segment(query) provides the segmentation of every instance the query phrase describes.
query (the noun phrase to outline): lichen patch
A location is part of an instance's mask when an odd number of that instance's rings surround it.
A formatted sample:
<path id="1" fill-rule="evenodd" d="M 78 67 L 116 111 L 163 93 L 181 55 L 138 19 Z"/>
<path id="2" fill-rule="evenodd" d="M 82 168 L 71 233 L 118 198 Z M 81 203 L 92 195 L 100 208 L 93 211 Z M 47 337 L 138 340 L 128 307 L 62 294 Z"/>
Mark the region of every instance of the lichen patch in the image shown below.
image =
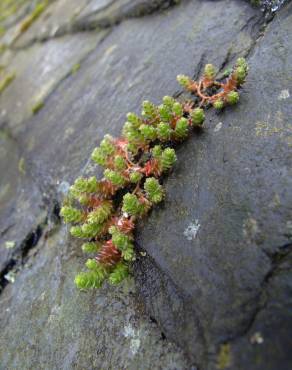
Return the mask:
<path id="1" fill-rule="evenodd" d="M 198 219 L 196 219 L 194 223 L 190 223 L 186 229 L 184 231 L 184 236 L 190 241 L 195 239 L 199 230 L 200 226 L 201 226 Z"/>

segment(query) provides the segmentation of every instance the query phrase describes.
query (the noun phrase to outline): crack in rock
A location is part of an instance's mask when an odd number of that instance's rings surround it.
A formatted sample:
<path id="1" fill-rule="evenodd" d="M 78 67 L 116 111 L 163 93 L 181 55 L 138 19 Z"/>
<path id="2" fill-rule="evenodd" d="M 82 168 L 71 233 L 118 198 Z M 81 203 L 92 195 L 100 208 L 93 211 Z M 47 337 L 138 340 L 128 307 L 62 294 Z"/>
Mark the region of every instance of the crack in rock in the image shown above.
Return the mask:
<path id="1" fill-rule="evenodd" d="M 238 338 L 246 336 L 253 326 L 259 314 L 266 308 L 268 303 L 268 299 L 265 292 L 269 289 L 269 283 L 272 278 L 281 270 L 281 265 L 285 262 L 287 258 L 292 252 L 292 244 L 286 244 L 278 248 L 276 252 L 271 254 L 267 254 L 271 261 L 271 265 L 270 269 L 265 276 L 261 284 L 262 288 L 259 294 L 257 299 L 258 305 L 249 321 L 244 330 L 239 333 L 235 336 L 229 339 L 231 342 L 238 339 Z"/>
<path id="2" fill-rule="evenodd" d="M 22 243 L 20 247 L 12 256 L 11 260 L 7 263 L 5 268 L 0 272 L 0 295 L 6 286 L 6 285 L 14 282 L 14 279 L 10 279 L 10 275 L 20 270 L 21 268 L 28 260 L 30 251 L 36 247 L 42 235 L 44 227 L 45 227 L 46 221 L 44 223 L 37 226 L 35 230 L 31 231 L 27 236 Z"/>
<path id="3" fill-rule="evenodd" d="M 52 27 L 49 27 L 47 31 L 43 31 L 39 34 L 36 34 L 28 40 L 20 42 L 20 44 L 15 43 L 10 46 L 10 50 L 22 50 L 27 48 L 38 42 L 46 42 L 52 39 L 61 37 L 70 34 L 93 31 L 110 28 L 119 24 L 126 20 L 133 18 L 141 18 L 150 15 L 156 14 L 172 7 L 186 0 L 152 0 L 148 1 L 142 0 L 136 0 L 135 2 L 131 0 L 122 0 L 118 2 L 112 1 L 103 6 L 98 7 L 98 10 L 86 13 L 87 4 L 74 19 L 69 22 Z"/>

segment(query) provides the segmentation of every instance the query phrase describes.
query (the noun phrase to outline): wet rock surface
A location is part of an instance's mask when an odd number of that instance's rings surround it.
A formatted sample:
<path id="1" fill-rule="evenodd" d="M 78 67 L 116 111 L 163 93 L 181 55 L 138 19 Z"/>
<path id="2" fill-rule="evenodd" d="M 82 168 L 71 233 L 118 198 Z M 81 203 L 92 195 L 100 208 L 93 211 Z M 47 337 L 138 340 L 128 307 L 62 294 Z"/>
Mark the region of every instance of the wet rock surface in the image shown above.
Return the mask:
<path id="1" fill-rule="evenodd" d="M 71 182 L 85 165 L 93 148 L 104 135 L 106 131 L 114 135 L 118 135 L 125 120 L 125 111 L 139 111 L 142 99 L 148 98 L 157 103 L 168 92 L 178 92 L 178 86 L 174 76 L 181 72 L 192 75 L 197 74 L 206 60 L 213 62 L 220 66 L 237 55 L 247 53 L 251 47 L 262 22 L 261 13 L 255 12 L 248 4 L 229 1 L 227 11 L 217 1 L 210 10 L 209 3 L 186 2 L 163 13 L 154 14 L 146 18 L 126 20 L 111 32 L 102 43 L 84 62 L 76 75 L 71 79 L 67 79 L 49 98 L 48 102 L 36 117 L 24 123 L 19 135 L 24 147 L 29 148 L 29 157 L 39 159 L 33 162 L 42 177 L 50 175 L 50 179 L 53 185 L 63 181 Z M 48 136 L 52 132 L 58 132 L 51 146 L 46 145 Z M 215 19 L 218 23 L 217 38 L 213 37 L 213 26 Z M 236 17 L 232 23 L 228 22 L 232 15 Z M 36 125 L 41 120 L 43 125 Z M 213 47 L 219 43 L 220 47 Z M 58 159 L 62 157 L 62 164 Z M 242 33 L 238 32 L 243 28 Z"/>
<path id="2" fill-rule="evenodd" d="M 28 119 L 33 115 L 35 108 L 38 104 L 44 104 L 45 100 L 56 87 L 60 84 L 63 79 L 74 73 L 76 68 L 78 69 L 83 60 L 88 54 L 95 49 L 97 44 L 106 36 L 106 30 L 97 34 L 93 33 L 83 33 L 79 35 L 66 36 L 50 40 L 45 43 L 32 45 L 26 49 L 20 50 L 16 52 L 13 50 L 5 52 L 3 56 L 3 64 L 7 66 L 6 72 L 15 74 L 15 80 L 0 97 L 0 103 L 2 108 L 2 116 L 0 119 L 10 130 L 14 135 L 24 127 L 24 121 Z M 33 142 L 29 144 L 33 147 Z"/>
<path id="3" fill-rule="evenodd" d="M 0 270 L 2 291 L 0 297 L 0 369 L 181 369 L 288 370 L 292 360 L 288 347 L 292 325 L 291 309 L 292 187 L 292 130 L 291 121 L 292 64 L 290 35 L 292 20 L 291 2 L 269 17 L 246 2 L 237 0 L 207 1 L 77 1 L 57 0 L 50 3 L 26 31 L 15 37 L 24 18 L 29 16 L 38 2 L 21 1 L 16 11 L 6 8 L 6 17 L 0 20 L 5 28 L 0 34 L 0 77 L 15 73 L 15 78 L 0 93 L 0 206 Z M 249 78 L 242 91 L 240 104 L 219 114 L 208 113 L 205 130 L 178 149 L 178 161 L 173 172 L 165 181 L 167 196 L 163 205 L 157 208 L 139 226 L 136 237 L 139 257 L 134 266 L 134 277 L 116 288 L 105 285 L 101 290 L 88 293 L 76 291 L 73 282 L 74 274 L 82 268 L 83 260 L 78 243 L 68 237 L 67 229 L 59 225 L 57 213 L 60 200 L 75 176 L 92 171 L 87 158 L 105 133 L 119 134 L 128 111 L 138 111 L 143 98 L 158 103 L 164 94 L 181 96 L 174 77 L 180 72 L 197 77 L 206 61 L 216 64 L 222 73 L 239 56 L 246 56 L 250 66 Z"/>
<path id="4" fill-rule="evenodd" d="M 164 211 L 155 210 L 139 231 L 137 236 L 138 242 L 152 257 L 161 270 L 166 272 L 177 289 L 189 303 L 185 316 L 189 318 L 188 314 L 191 304 L 194 322 L 191 332 L 183 331 L 181 335 L 189 346 L 188 351 L 196 356 L 200 354 L 202 363 L 208 368 L 215 368 L 217 359 L 211 357 L 219 343 L 230 342 L 232 356 L 233 340 L 241 336 L 245 338 L 240 349 L 237 341 L 237 351 L 242 353 L 239 362 L 234 355 L 233 368 L 289 368 L 289 354 L 283 357 L 283 351 L 274 350 L 267 366 L 263 355 L 271 344 L 284 349 L 288 334 L 279 334 L 280 326 L 270 330 L 260 347 L 254 350 L 250 339 L 256 331 L 253 322 L 262 309 L 261 322 L 262 327 L 270 324 L 264 313 L 269 300 L 264 291 L 273 296 L 281 288 L 269 284 L 269 277 L 276 272 L 283 255 L 291 253 L 291 159 L 291 104 L 287 91 L 291 90 L 291 81 L 286 78 L 291 72 L 291 47 L 286 36 L 291 23 L 291 6 L 277 16 L 278 23 L 270 23 L 249 61 L 250 75 L 242 94 L 241 104 L 232 111 L 210 116 L 209 126 L 202 135 L 191 140 L 178 151 L 179 160 L 173 175 L 166 180 L 167 198 Z M 164 323 L 174 314 L 172 310 L 166 310 L 152 304 L 154 299 L 149 292 L 153 284 L 152 273 L 149 274 L 149 290 L 145 286 L 147 279 L 138 272 L 143 286 L 142 293 L 146 298 L 150 311 L 154 309 Z M 284 310 L 274 309 L 279 321 L 291 323 L 291 316 L 285 308 L 290 301 L 287 286 L 287 295 L 281 297 L 278 303 Z M 172 293 L 165 296 L 165 289 L 158 287 L 156 294 L 160 300 L 171 299 Z M 261 363 L 257 365 L 254 351 L 261 354 Z M 170 327 L 170 333 L 175 339 L 178 328 Z M 244 357 L 249 349 L 253 354 L 254 358 Z M 195 345 L 189 338 L 196 338 Z"/>
<path id="5" fill-rule="evenodd" d="M 0 170 L 1 174 L 0 183 L 0 206 L 1 210 L 0 219 L 0 275 L 1 277 L 7 273 L 9 268 L 15 265 L 17 260 L 22 258 L 28 242 L 33 242 L 34 234 L 37 239 L 36 231 L 39 225 L 45 221 L 46 215 L 43 204 L 42 195 L 31 176 L 26 169 L 26 163 L 17 148 L 17 144 L 4 130 L 0 134 Z"/>
<path id="6" fill-rule="evenodd" d="M 15 278 L 15 283 L 7 286 L 1 296 L 0 328 L 1 332 L 0 345 L 1 369 L 143 369 L 151 369 L 154 363 L 156 369 L 190 369 L 183 355 L 174 345 L 165 340 L 157 327 L 144 313 L 135 300 L 135 289 L 134 280 L 129 280 L 115 289 L 105 286 L 98 292 L 77 292 L 72 282 L 76 273 L 82 266 L 79 246 L 68 238 L 67 229 L 63 227 L 50 236 L 41 238 L 29 261 Z"/>

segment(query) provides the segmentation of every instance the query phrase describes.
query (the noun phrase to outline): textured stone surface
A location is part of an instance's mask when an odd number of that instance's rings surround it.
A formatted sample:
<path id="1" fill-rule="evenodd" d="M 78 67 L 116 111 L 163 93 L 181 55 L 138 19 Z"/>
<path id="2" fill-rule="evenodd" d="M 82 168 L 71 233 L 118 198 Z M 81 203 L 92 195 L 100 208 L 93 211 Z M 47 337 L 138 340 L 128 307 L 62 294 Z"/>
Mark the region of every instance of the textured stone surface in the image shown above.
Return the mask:
<path id="1" fill-rule="evenodd" d="M 244 370 L 252 362 L 254 370 L 263 369 L 271 370 L 276 369 L 290 370 L 291 365 L 291 355 L 287 351 L 287 347 L 291 341 L 291 328 L 292 324 L 291 309 L 292 286 L 291 285 L 292 278 L 291 273 L 291 267 L 292 263 L 291 256 L 291 244 L 283 251 L 282 256 L 274 264 L 273 268 L 266 280 L 261 293 L 259 308 L 253 320 L 244 335 L 232 343 L 230 357 L 234 368 Z"/>
<path id="2" fill-rule="evenodd" d="M 291 6 L 283 10 L 276 18 L 281 23 L 271 23 L 267 28 L 264 36 L 249 61 L 250 67 L 249 79 L 243 90 L 241 103 L 233 110 L 229 109 L 222 114 L 210 116 L 207 128 L 202 135 L 191 140 L 178 151 L 179 160 L 174 174 L 166 180 L 167 197 L 164 210 L 155 210 L 138 232 L 138 243 L 151 255 L 162 270 L 166 272 L 181 293 L 186 295 L 191 302 L 194 322 L 191 332 L 181 332 L 192 353 L 201 356 L 200 362 L 207 366 L 218 343 L 227 342 L 245 333 L 260 306 L 259 300 L 267 278 L 273 270 L 282 249 L 291 243 L 292 157 L 291 146 L 292 130 L 291 121 L 291 99 L 286 92 L 291 90 L 291 45 L 286 35 L 291 31 Z M 267 360 L 271 369 L 279 368 L 277 364 L 281 357 L 282 368 L 287 368 L 291 360 L 290 354 L 274 351 L 274 355 Z M 164 309 L 170 305 L 154 306 L 157 317 L 166 322 L 174 314 Z M 276 336 L 270 331 L 271 340 L 279 347 L 285 347 L 287 338 L 286 334 Z M 150 272 L 148 291 L 143 277 L 143 290 L 149 292 L 153 285 L 152 275 Z M 287 310 L 283 308 L 281 320 L 292 323 Z M 173 338 L 177 337 L 177 327 L 169 327 Z M 151 294 L 147 297 L 149 309 L 153 310 Z M 248 356 L 246 362 L 240 365 L 246 369 L 251 360 Z M 288 294 L 278 304 L 285 306 Z M 276 288 L 272 286 L 269 294 L 276 295 Z M 263 354 L 261 368 L 267 367 Z M 238 351 L 246 353 L 245 344 Z M 165 294 L 164 289 L 158 288 L 161 295 Z M 194 345 L 189 338 L 197 338 Z M 262 351 L 268 350 L 263 343 Z M 212 362 L 208 367 L 213 368 Z"/>
<path id="3" fill-rule="evenodd" d="M 14 43 L 14 47 L 19 48 L 27 47 L 36 41 L 42 41 L 64 34 L 64 31 L 69 29 L 70 25 L 87 4 L 90 3 L 90 0 L 59 0 L 48 6 L 39 18 L 33 23 L 31 27 L 18 38 Z"/>
<path id="4" fill-rule="evenodd" d="M 144 18 L 126 20 L 113 30 L 100 46 L 90 56 L 83 64 L 74 78 L 67 79 L 50 97 L 46 105 L 35 118 L 23 125 L 20 139 L 24 147 L 29 149 L 30 158 L 39 158 L 34 162 L 37 167 L 36 171 L 54 185 L 67 181 L 71 182 L 84 166 L 93 148 L 106 132 L 118 134 L 125 120 L 125 114 L 129 111 L 138 111 L 142 100 L 150 99 L 157 103 L 164 94 L 177 92 L 178 87 L 175 77 L 178 73 L 196 74 L 202 63 L 207 60 L 220 66 L 239 53 L 244 54 L 252 46 L 254 34 L 261 21 L 261 14 L 251 8 L 248 4 L 229 1 L 227 9 L 217 2 L 210 8 L 209 3 L 201 2 L 186 2 L 167 11 Z M 58 132 L 50 146 L 46 145 L 48 136 L 53 132 Z M 213 37 L 214 20 L 218 23 L 217 38 Z M 233 22 L 229 22 L 230 17 L 234 17 Z"/>
<path id="5" fill-rule="evenodd" d="M 180 350 L 165 340 L 156 326 L 141 310 L 135 300 L 135 287 L 131 279 L 116 288 L 105 286 L 97 292 L 77 292 L 72 282 L 75 273 L 81 268 L 79 246 L 69 241 L 67 231 L 65 227 L 46 240 L 42 238 L 29 261 L 20 274 L 16 275 L 15 283 L 7 286 L 1 296 L 0 331 L 0 369 L 65 369 L 142 369 L 190 369 Z"/>
<path id="6" fill-rule="evenodd" d="M 136 1 L 128 0 L 120 0 L 116 1 L 110 0 L 93 0 L 81 11 L 72 23 L 72 30 L 89 29 L 100 27 L 108 27 L 118 23 L 128 18 L 137 17 L 141 17 L 167 8 L 180 2 L 180 0 L 134 0 Z"/>
<path id="7" fill-rule="evenodd" d="M 265 18 L 259 10 L 240 0 L 203 1 L 127 1 L 77 1 L 56 0 L 10 48 L 0 53 L 0 63 L 8 71 L 16 73 L 16 79 L 0 94 L 1 132 L 0 171 L 1 238 L 0 265 L 2 292 L 0 298 L 0 369 L 194 369 L 197 364 L 200 369 L 265 370 L 288 370 L 290 365 L 291 301 L 292 177 L 291 74 L 291 4 L 287 4 L 275 17 Z M 67 229 L 59 226 L 51 211 L 76 176 L 94 171 L 87 161 L 91 151 L 105 133 L 119 134 L 128 111 L 139 111 L 141 100 L 150 99 L 157 104 L 164 94 L 182 96 L 174 77 L 180 72 L 197 77 L 206 61 L 216 64 L 222 73 L 239 55 L 248 56 L 250 73 L 238 106 L 219 114 L 208 113 L 205 130 L 178 149 L 178 162 L 173 172 L 165 181 L 167 196 L 163 205 L 156 208 L 137 230 L 137 249 L 146 251 L 146 257 L 139 254 L 134 267 L 134 279 L 116 288 L 105 285 L 101 290 L 89 293 L 77 292 L 72 281 L 76 271 L 81 269 L 84 261 L 77 243 L 68 238 Z M 32 117 L 33 104 L 44 99 L 45 106 Z M 6 20 L 13 28 L 18 26 L 15 14 Z M 32 9 L 29 1 L 21 10 L 23 15 Z"/>
<path id="8" fill-rule="evenodd" d="M 4 131 L 0 131 L 0 207 L 1 211 L 0 216 L 0 276 L 2 276 L 2 272 L 9 264 L 13 263 L 17 256 L 21 256 L 25 247 L 26 241 L 30 239 L 40 223 L 44 221 L 46 214 L 44 211 L 42 201 L 42 195 L 39 190 L 35 185 L 30 175 L 26 170 L 26 165 L 17 147 L 17 143 Z"/>
<path id="9" fill-rule="evenodd" d="M 40 102 L 45 102 L 46 97 L 54 90 L 61 80 L 72 74 L 75 65 L 81 63 L 84 58 L 92 51 L 105 35 L 106 31 L 97 34 L 93 33 L 89 34 L 84 33 L 77 36 L 66 36 L 51 40 L 44 44 L 38 44 L 32 45 L 29 49 L 19 50 L 16 55 L 14 51 L 7 51 L 2 55 L 1 62 L 9 73 L 15 74 L 16 78 L 7 88 L 0 97 L 0 107 L 3 107 L 0 122 L 8 126 L 14 133 L 21 129 L 18 126 L 22 125 L 24 121 L 32 116 L 33 107 Z"/>

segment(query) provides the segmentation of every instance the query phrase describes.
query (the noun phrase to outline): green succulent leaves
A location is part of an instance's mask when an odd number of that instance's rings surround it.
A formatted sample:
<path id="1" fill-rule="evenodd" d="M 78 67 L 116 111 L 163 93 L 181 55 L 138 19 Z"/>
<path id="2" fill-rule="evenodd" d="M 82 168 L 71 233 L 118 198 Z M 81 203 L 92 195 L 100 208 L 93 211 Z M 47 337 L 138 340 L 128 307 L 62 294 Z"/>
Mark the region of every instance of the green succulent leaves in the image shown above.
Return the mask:
<path id="1" fill-rule="evenodd" d="M 112 206 L 111 202 L 105 201 L 104 201 L 97 207 L 88 214 L 87 218 L 87 222 L 91 224 L 101 224 L 106 220 L 108 219 L 112 212 Z"/>
<path id="2" fill-rule="evenodd" d="M 212 80 L 214 79 L 216 75 L 216 71 L 215 67 L 211 64 L 206 64 L 205 68 L 204 69 L 204 76 L 209 79 Z"/>
<path id="3" fill-rule="evenodd" d="M 162 187 L 159 183 L 157 179 L 153 178 L 147 178 L 144 184 L 144 188 L 147 196 L 150 201 L 154 203 L 157 203 L 161 202 L 164 196 L 164 192 Z"/>
<path id="4" fill-rule="evenodd" d="M 237 104 L 237 103 L 239 100 L 239 96 L 238 92 L 234 91 L 229 92 L 226 98 L 226 101 L 231 105 Z"/>
<path id="5" fill-rule="evenodd" d="M 113 185 L 121 187 L 125 184 L 126 181 L 122 174 L 116 171 L 112 170 L 111 170 L 107 168 L 104 172 L 104 177 L 112 183 Z"/>
<path id="6" fill-rule="evenodd" d="M 175 150 L 172 148 L 167 148 L 162 152 L 161 157 L 161 161 L 163 169 L 164 170 L 166 171 L 170 169 L 174 164 L 177 158 L 176 155 Z"/>
<path id="7" fill-rule="evenodd" d="M 177 77 L 177 80 L 180 85 L 185 88 L 186 88 L 190 85 L 191 81 L 191 80 L 188 76 L 181 74 L 180 73 Z"/>
<path id="8" fill-rule="evenodd" d="M 81 247 L 82 251 L 85 253 L 97 253 L 99 250 L 101 246 L 101 243 L 95 242 L 85 242 Z"/>
<path id="9" fill-rule="evenodd" d="M 243 58 L 238 58 L 236 63 L 236 67 L 234 73 L 234 74 L 239 85 L 243 84 L 245 81 L 248 71 L 248 66 L 246 60 Z"/>
<path id="10" fill-rule="evenodd" d="M 94 260 L 87 260 L 86 265 L 89 269 L 88 271 L 79 273 L 75 278 L 75 282 L 76 286 L 80 289 L 86 289 L 99 288 L 107 277 L 108 275 L 108 271 L 102 265 L 98 263 Z"/>
<path id="11" fill-rule="evenodd" d="M 128 193 L 124 195 L 123 200 L 122 211 L 132 216 L 136 216 L 142 213 L 143 211 L 143 205 L 135 194 Z"/>
<path id="12" fill-rule="evenodd" d="M 109 282 L 113 285 L 117 285 L 127 277 L 129 273 L 129 270 L 127 265 L 121 262 L 119 263 L 118 263 L 115 269 L 109 276 Z"/>
<path id="13" fill-rule="evenodd" d="M 72 207 L 67 206 L 63 206 L 61 209 L 60 214 L 63 218 L 66 223 L 74 223 L 78 222 L 82 220 L 83 215 L 81 211 Z"/>
<path id="14" fill-rule="evenodd" d="M 182 117 L 177 121 L 175 129 L 175 134 L 177 139 L 182 140 L 186 139 L 187 135 L 188 137 L 189 127 L 188 121 L 186 118 Z"/>
<path id="15" fill-rule="evenodd" d="M 133 229 L 137 220 L 145 216 L 153 206 L 163 201 L 165 194 L 162 184 L 164 175 L 173 167 L 177 159 L 174 147 L 188 138 L 193 128 L 201 129 L 205 120 L 204 108 L 212 106 L 217 110 L 221 110 L 227 105 L 235 105 L 239 99 L 238 90 L 245 80 L 248 72 L 246 60 L 240 57 L 224 82 L 215 81 L 217 71 L 211 63 L 205 66 L 203 75 L 198 82 L 185 75 L 177 75 L 177 81 L 189 94 L 197 96 L 194 100 L 179 101 L 170 96 L 164 96 L 160 105 L 156 105 L 146 99 L 143 103 L 141 115 L 129 112 L 122 130 L 122 136 L 116 139 L 107 134 L 91 154 L 92 161 L 104 168 L 103 178 L 99 180 L 94 176 L 88 178 L 78 177 L 71 187 L 60 213 L 65 223 L 71 224 L 70 232 L 73 237 L 83 239 L 82 251 L 91 257 L 85 262 L 86 270 L 75 277 L 75 285 L 81 289 L 99 288 L 106 279 L 111 284 L 118 284 L 129 275 L 129 269 L 135 257 Z"/>
<path id="16" fill-rule="evenodd" d="M 224 104 L 223 100 L 219 99 L 217 101 L 216 99 L 213 103 L 213 107 L 217 110 L 219 110 L 223 109 L 224 105 Z"/>
<path id="17" fill-rule="evenodd" d="M 191 116 L 191 118 L 193 126 L 197 126 L 198 127 L 202 126 L 205 119 L 205 117 L 204 110 L 201 108 L 196 108 L 192 111 Z"/>
<path id="18" fill-rule="evenodd" d="M 160 141 L 166 141 L 170 140 L 170 139 L 172 135 L 173 131 L 167 123 L 162 122 L 158 124 L 157 129 L 157 135 Z"/>

